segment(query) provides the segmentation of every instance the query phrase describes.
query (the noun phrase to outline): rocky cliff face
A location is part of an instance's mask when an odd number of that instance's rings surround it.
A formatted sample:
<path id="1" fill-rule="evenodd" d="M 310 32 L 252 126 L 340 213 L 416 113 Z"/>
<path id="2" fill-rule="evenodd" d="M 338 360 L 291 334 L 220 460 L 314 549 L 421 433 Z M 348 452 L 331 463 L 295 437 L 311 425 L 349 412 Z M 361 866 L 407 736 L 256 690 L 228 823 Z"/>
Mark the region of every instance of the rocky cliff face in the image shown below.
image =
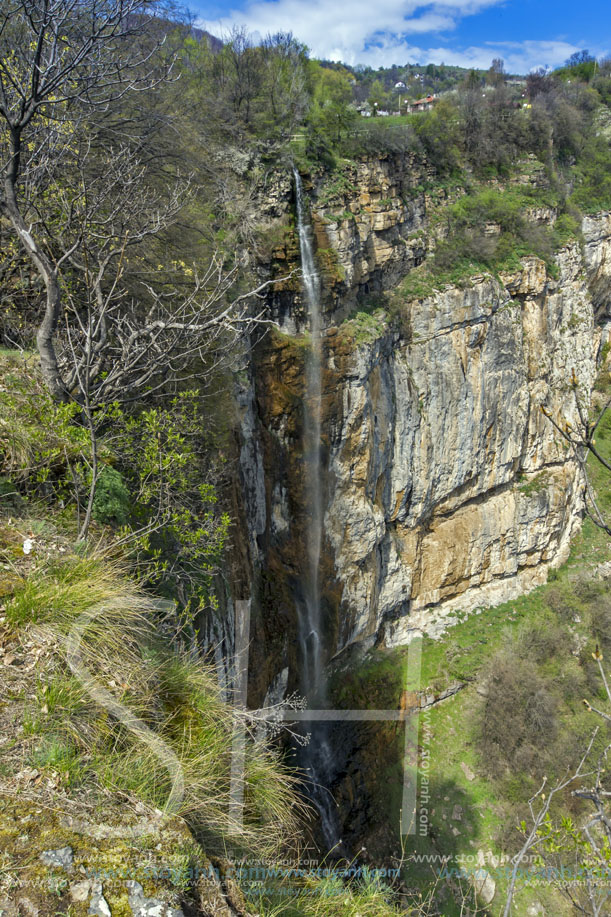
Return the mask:
<path id="1" fill-rule="evenodd" d="M 577 244 L 559 253 L 559 279 L 551 280 L 539 259 L 525 259 L 523 270 L 500 281 L 480 276 L 465 290 L 453 288 L 405 305 L 406 335 L 388 328 L 342 361 L 341 405 L 333 427 L 330 459 L 332 479 L 326 529 L 343 587 L 341 644 L 361 634 L 375 634 L 390 644 L 405 642 L 414 628 L 434 633 L 448 613 L 501 601 L 546 580 L 548 566 L 566 559 L 570 537 L 579 519 L 581 483 L 575 464 L 567 455 L 540 407 L 574 422 L 576 410 L 571 381 L 574 371 L 583 400 L 589 399 L 599 338 Z"/>
<path id="2" fill-rule="evenodd" d="M 589 400 L 605 321 L 611 268 L 611 222 L 609 214 L 585 219 L 583 251 L 576 241 L 559 251 L 554 278 L 537 257 L 524 258 L 521 270 L 500 277 L 476 276 L 464 284 L 402 303 L 392 322 L 380 311 L 359 322 L 344 320 L 358 303 L 394 286 L 436 243 L 428 215 L 443 202 L 446 191 L 426 192 L 426 170 L 411 159 L 395 157 L 350 166 L 331 188 L 312 178 L 310 186 L 319 257 L 326 288 L 323 417 L 325 524 L 326 539 L 321 580 L 330 653 L 360 638 L 395 645 L 407 642 L 414 629 L 437 633 L 454 613 L 505 600 L 546 580 L 549 567 L 564 561 L 582 510 L 582 486 L 577 467 L 540 407 L 571 423 L 576 415 L 574 377 L 583 403 Z M 242 397 L 242 473 L 253 569 L 266 572 L 255 575 L 254 602 L 255 648 L 253 701 L 261 702 L 267 686 L 295 687 L 294 598 L 299 591 L 301 563 L 305 555 L 302 439 L 304 366 L 308 355 L 307 342 L 295 334 L 306 324 L 294 276 L 269 301 L 285 334 L 267 335 L 256 351 L 250 395 Z M 284 273 L 297 262 L 290 221 L 291 204 L 285 199 L 284 238 L 273 250 L 271 260 Z M 282 222 L 282 204 L 276 201 L 276 219 Z"/>

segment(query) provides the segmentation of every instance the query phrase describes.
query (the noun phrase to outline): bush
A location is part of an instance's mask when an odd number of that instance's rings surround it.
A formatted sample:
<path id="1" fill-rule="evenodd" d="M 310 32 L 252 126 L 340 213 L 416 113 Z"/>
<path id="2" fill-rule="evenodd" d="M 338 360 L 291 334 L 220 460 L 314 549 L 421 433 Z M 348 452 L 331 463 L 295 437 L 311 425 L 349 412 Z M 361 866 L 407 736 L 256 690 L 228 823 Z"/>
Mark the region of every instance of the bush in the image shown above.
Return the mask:
<path id="1" fill-rule="evenodd" d="M 523 213 L 526 209 L 539 203 L 548 203 L 548 199 L 511 190 L 503 191 L 487 188 L 476 193 L 465 195 L 449 208 L 447 213 L 448 227 L 448 236 L 439 243 L 432 262 L 432 274 L 447 274 L 453 272 L 469 273 L 476 270 L 518 269 L 520 257 L 530 254 L 535 254 L 547 263 L 549 270 L 555 270 L 554 253 L 554 238 L 549 228 L 531 223 Z M 498 231 L 485 232 L 487 222 L 498 227 Z"/>
<path id="2" fill-rule="evenodd" d="M 120 525 L 125 525 L 129 519 L 130 495 L 122 476 L 117 470 L 109 466 L 104 466 L 101 471 L 98 480 L 93 505 L 93 518 L 102 523 Z"/>
<path id="3" fill-rule="evenodd" d="M 544 679 L 540 676 L 533 662 L 522 659 L 514 649 L 510 648 L 497 653 L 491 661 L 486 674 L 487 695 L 479 714 L 477 741 L 482 767 L 489 776 L 497 779 L 518 772 L 535 776 L 544 773 L 550 761 L 558 726 L 556 701 Z"/>
<path id="4" fill-rule="evenodd" d="M 415 133 L 428 160 L 440 176 L 451 175 L 460 169 L 459 132 L 457 124 L 457 113 L 454 107 L 446 101 L 440 101 L 433 111 L 420 114 L 414 120 Z"/>
<path id="5" fill-rule="evenodd" d="M 575 204 L 583 211 L 587 213 L 594 213 L 598 211 L 611 209 L 611 149 L 608 141 L 603 135 L 587 139 L 583 153 L 576 166 L 577 178 L 572 198 Z"/>
<path id="6" fill-rule="evenodd" d="M 399 123 L 388 123 L 385 118 L 376 118 L 365 121 L 355 128 L 342 139 L 339 148 L 342 155 L 351 158 L 356 158 L 382 152 L 393 153 L 404 153 L 422 149 L 409 122 Z"/>
<path id="7" fill-rule="evenodd" d="M 89 451 L 89 438 L 85 428 L 75 422 L 80 410 L 76 403 L 56 404 L 43 384 L 34 359 L 16 351 L 0 353 L 0 373 L 2 380 L 0 387 L 0 464 L 13 483 L 26 493 L 53 496 L 64 499 L 73 498 L 73 475 Z"/>
<path id="8" fill-rule="evenodd" d="M 589 610 L 590 616 L 590 625 L 594 639 L 600 646 L 604 654 L 611 653 L 611 595 L 607 595 L 599 596 L 595 602 L 591 605 Z"/>

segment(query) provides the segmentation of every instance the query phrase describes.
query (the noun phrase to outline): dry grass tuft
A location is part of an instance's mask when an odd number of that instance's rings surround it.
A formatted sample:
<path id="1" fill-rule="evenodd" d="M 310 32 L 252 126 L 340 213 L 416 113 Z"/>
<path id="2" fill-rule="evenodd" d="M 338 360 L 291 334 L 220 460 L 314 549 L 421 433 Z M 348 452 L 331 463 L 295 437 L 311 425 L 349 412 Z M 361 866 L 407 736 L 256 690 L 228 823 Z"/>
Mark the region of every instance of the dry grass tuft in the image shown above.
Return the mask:
<path id="1" fill-rule="evenodd" d="M 129 577 L 123 564 L 107 554 L 94 551 L 88 554 L 67 554 L 44 559 L 29 570 L 26 580 L 17 580 L 4 612 L 11 629 L 31 641 L 39 639 L 52 649 L 37 668 L 35 691 L 24 712 L 23 728 L 31 748 L 29 764 L 61 774 L 65 785 L 72 788 L 86 784 L 117 791 L 163 811 L 172 798 L 171 812 L 184 816 L 211 853 L 224 848 L 270 856 L 296 843 L 303 808 L 293 776 L 282 767 L 274 751 L 257 738 L 246 715 L 235 710 L 221 699 L 215 671 L 198 660 L 162 643 L 160 639 L 160 611 Z M 230 818 L 232 749 L 235 737 L 246 729 L 243 823 Z M 184 783 L 175 806 L 177 768 Z"/>

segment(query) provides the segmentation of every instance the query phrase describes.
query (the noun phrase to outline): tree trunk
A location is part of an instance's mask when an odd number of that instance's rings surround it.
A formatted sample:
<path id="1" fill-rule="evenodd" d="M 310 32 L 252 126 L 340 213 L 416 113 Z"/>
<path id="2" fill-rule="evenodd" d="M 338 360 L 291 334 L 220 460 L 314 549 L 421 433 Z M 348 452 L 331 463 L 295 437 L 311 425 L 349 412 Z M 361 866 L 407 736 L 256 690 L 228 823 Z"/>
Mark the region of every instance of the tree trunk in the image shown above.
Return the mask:
<path id="1" fill-rule="evenodd" d="M 44 282 L 46 294 L 46 303 L 44 315 L 38 329 L 36 339 L 41 362 L 41 371 L 43 379 L 53 398 L 58 401 L 68 401 L 68 393 L 59 368 L 53 340 L 60 314 L 61 300 L 60 287 L 56 268 L 33 237 L 28 229 L 18 206 L 13 178 L 10 174 L 4 181 L 5 191 L 4 210 L 21 243 Z"/>
<path id="2" fill-rule="evenodd" d="M 88 403 L 84 411 L 90 435 L 92 466 L 92 477 L 89 492 L 85 518 L 79 533 L 78 542 L 85 541 L 87 538 L 92 516 L 93 507 L 99 474 L 97 444 L 97 437 L 93 418 Z"/>
<path id="3" fill-rule="evenodd" d="M 68 401 L 68 393 L 58 365 L 53 339 L 57 324 L 60 311 L 61 299 L 59 284 L 54 270 L 49 275 L 43 274 L 46 290 L 47 299 L 45 311 L 36 336 L 41 365 L 41 371 L 43 379 L 53 398 L 58 401 Z"/>

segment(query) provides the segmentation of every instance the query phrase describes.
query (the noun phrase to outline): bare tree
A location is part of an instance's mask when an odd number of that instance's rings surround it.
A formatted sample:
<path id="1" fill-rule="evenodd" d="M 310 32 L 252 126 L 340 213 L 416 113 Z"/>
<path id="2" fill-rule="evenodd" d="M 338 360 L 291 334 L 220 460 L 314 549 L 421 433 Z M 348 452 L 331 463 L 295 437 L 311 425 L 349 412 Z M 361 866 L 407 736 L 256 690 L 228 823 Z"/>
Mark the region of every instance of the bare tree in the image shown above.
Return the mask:
<path id="1" fill-rule="evenodd" d="M 54 336 L 54 357 L 64 391 L 80 405 L 82 420 L 91 434 L 91 481 L 81 536 L 88 532 L 98 476 L 97 438 L 111 404 L 124 406 L 170 392 L 196 376 L 199 384 L 229 366 L 230 357 L 241 351 L 251 329 L 270 324 L 261 297 L 274 280 L 265 281 L 241 294 L 236 289 L 242 268 L 239 256 L 228 266 L 220 252 L 212 252 L 203 268 L 177 261 L 155 265 L 150 263 L 151 246 L 173 223 L 191 192 L 189 180 L 177 176 L 173 184 L 159 191 L 151 186 L 132 146 L 96 149 L 87 140 L 73 144 L 69 184 L 63 177 L 50 187 L 53 206 L 38 218 L 43 235 L 52 241 L 56 270 L 63 292 L 61 319 Z"/>
<path id="2" fill-rule="evenodd" d="M 171 64 L 156 61 L 162 39 L 150 16 L 161 10 L 160 4 L 122 0 L 11 0 L 0 12 L 0 167 L 1 173 L 0 216 L 12 231 L 44 283 L 45 301 L 37 336 L 43 379 L 54 399 L 79 403 L 81 419 L 91 434 L 90 485 L 80 538 L 87 536 L 98 477 L 98 437 L 111 403 L 124 405 L 167 392 L 193 375 L 209 377 L 251 328 L 266 321 L 258 301 L 270 281 L 240 294 L 238 286 L 242 262 L 238 253 L 228 265 L 220 252 L 211 252 L 204 266 L 177 262 L 151 265 L 151 256 L 191 195 L 191 180 L 170 164 L 161 186 L 150 179 L 137 137 L 116 140 L 126 94 L 143 91 L 168 78 Z M 106 133 L 99 124 L 109 112 L 114 128 Z"/>
<path id="3" fill-rule="evenodd" d="M 65 401 L 68 389 L 59 367 L 53 340 L 61 311 L 62 297 L 59 273 L 61 266 L 40 231 L 36 207 L 53 176 L 70 154 L 77 131 L 92 114 L 102 112 L 128 92 L 148 88 L 154 80 L 152 60 L 158 45 L 137 41 L 145 34 L 151 17 L 160 7 L 158 3 L 138 0 L 3 0 L 0 12 L 0 215 L 6 219 L 44 283 L 46 304 L 37 335 L 43 378 L 54 398 Z"/>

